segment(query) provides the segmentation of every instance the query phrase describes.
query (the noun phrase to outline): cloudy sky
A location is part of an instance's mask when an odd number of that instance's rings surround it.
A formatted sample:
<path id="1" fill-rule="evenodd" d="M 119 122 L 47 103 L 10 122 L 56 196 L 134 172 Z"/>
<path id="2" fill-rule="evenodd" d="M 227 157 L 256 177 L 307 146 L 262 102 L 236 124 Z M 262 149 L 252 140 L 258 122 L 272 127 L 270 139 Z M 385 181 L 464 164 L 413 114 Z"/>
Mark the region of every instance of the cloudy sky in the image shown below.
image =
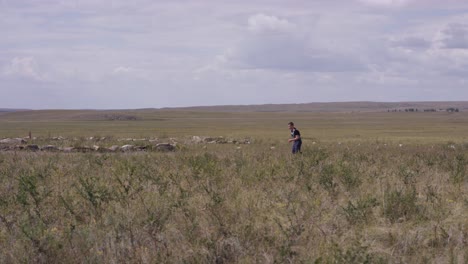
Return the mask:
<path id="1" fill-rule="evenodd" d="M 31 108 L 35 109 L 74 108 L 112 109 L 119 108 L 151 108 L 204 105 L 293 103 L 351 101 L 419 101 L 468 100 L 468 0 L 238 0 L 234 1 L 170 0 L 0 0 L 0 108 Z"/>

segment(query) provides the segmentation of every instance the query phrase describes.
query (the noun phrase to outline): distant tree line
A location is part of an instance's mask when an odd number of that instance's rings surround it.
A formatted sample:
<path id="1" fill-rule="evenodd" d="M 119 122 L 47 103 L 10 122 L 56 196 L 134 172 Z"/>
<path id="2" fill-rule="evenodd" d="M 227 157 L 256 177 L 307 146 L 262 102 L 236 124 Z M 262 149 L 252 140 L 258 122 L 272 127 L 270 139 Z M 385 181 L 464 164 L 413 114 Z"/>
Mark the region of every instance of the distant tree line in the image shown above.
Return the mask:
<path id="1" fill-rule="evenodd" d="M 432 108 L 428 109 L 422 109 L 422 111 L 417 108 L 413 108 L 397 109 L 388 109 L 388 112 L 440 112 L 444 111 L 449 112 L 460 112 L 458 108 L 454 108 L 450 107 L 452 108 L 440 109 L 436 109 Z"/>

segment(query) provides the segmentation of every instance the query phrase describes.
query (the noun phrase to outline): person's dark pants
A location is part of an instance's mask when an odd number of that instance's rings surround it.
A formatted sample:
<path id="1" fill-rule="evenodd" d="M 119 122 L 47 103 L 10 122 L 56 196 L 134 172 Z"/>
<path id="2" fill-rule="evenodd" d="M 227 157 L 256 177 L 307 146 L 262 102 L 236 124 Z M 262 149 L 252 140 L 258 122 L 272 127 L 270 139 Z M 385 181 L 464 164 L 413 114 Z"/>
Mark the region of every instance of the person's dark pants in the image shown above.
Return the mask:
<path id="1" fill-rule="evenodd" d="M 295 141 L 293 142 L 292 151 L 293 154 L 300 153 L 301 153 L 301 148 L 302 142 L 300 139 L 299 141 Z"/>

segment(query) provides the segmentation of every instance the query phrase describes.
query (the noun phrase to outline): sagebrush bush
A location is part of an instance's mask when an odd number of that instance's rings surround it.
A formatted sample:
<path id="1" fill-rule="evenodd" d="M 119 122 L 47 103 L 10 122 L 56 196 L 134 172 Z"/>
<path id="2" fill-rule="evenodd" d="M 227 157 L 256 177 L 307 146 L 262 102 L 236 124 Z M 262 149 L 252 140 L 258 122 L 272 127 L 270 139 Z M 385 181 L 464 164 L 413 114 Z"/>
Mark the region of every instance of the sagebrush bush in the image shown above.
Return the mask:
<path id="1" fill-rule="evenodd" d="M 232 263 L 397 263 L 466 261 L 468 194 L 466 149 L 455 149 L 444 146 L 406 145 L 404 150 L 397 145 L 361 141 L 357 144 L 304 144 L 303 154 L 292 156 L 287 145 L 278 143 L 274 150 L 268 143 L 257 142 L 237 148 L 230 145 L 188 145 L 175 152 L 87 153 L 0 152 L 0 263 L 7 263 Z"/>

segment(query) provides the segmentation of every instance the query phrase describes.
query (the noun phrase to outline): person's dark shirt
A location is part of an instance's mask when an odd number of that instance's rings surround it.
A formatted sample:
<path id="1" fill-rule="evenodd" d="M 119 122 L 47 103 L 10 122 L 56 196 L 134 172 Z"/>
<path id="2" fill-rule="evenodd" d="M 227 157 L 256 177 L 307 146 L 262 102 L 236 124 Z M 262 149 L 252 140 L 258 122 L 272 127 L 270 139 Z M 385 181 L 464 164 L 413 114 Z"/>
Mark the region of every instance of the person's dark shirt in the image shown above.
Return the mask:
<path id="1" fill-rule="evenodd" d="M 301 135 L 299 131 L 300 130 L 298 130 L 295 128 L 291 130 L 291 137 L 294 138 L 297 136 L 299 136 L 299 140 L 297 141 L 302 141 L 301 139 Z"/>

